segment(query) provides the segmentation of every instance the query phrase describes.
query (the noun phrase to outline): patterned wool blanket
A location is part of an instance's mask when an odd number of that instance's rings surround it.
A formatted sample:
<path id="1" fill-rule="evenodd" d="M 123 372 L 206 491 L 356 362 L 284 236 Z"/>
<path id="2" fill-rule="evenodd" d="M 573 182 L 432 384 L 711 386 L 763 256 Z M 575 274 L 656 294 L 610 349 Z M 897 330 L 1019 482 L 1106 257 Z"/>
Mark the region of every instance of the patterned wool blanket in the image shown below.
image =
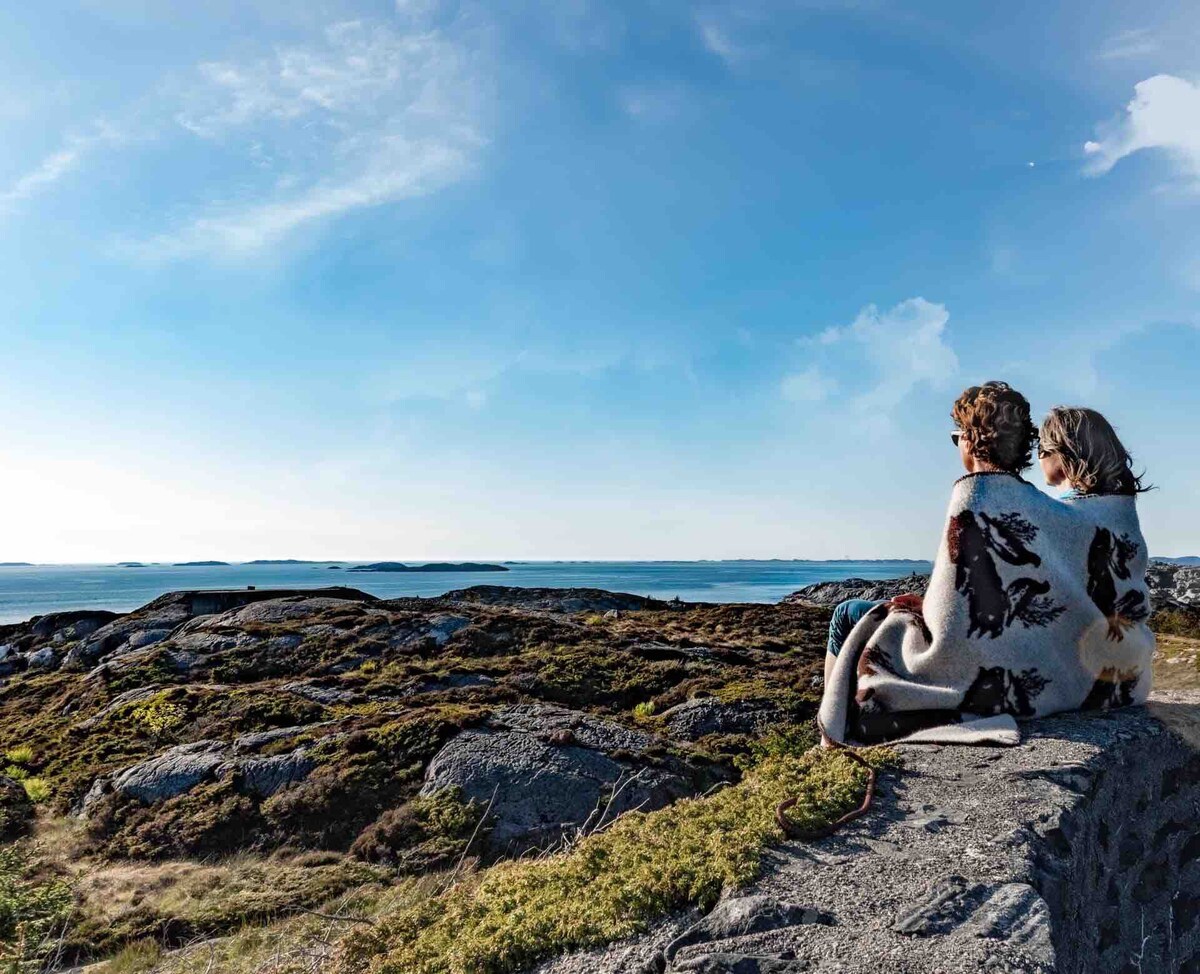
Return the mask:
<path id="1" fill-rule="evenodd" d="M 1149 693 L 1155 639 L 1146 622 L 1151 607 L 1144 577 L 1148 559 L 1133 497 L 1112 495 L 1062 500 L 1051 498 L 1023 479 L 1009 474 L 973 474 L 959 480 L 954 487 L 945 529 L 925 599 L 907 596 L 875 607 L 853 630 L 839 655 L 819 711 L 820 726 L 833 741 L 870 743 L 884 740 L 1019 743 L 1016 718 L 1142 703 Z"/>

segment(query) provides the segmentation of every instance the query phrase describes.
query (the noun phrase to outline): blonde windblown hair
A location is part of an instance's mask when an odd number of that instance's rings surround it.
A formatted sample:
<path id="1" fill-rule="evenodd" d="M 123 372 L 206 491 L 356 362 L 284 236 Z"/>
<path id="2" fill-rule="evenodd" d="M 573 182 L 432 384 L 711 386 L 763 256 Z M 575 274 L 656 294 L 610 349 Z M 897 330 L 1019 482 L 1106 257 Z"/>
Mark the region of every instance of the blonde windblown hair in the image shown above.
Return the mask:
<path id="1" fill-rule="evenodd" d="M 1079 493 L 1085 495 L 1110 494 L 1136 494 L 1152 488 L 1143 485 L 1141 476 L 1134 473 L 1132 456 L 1124 446 L 1112 425 L 1097 411 L 1088 408 L 1059 406 L 1053 408 L 1042 422 L 1039 437 L 1041 454 L 1057 454 L 1061 460 L 1071 486 Z"/>

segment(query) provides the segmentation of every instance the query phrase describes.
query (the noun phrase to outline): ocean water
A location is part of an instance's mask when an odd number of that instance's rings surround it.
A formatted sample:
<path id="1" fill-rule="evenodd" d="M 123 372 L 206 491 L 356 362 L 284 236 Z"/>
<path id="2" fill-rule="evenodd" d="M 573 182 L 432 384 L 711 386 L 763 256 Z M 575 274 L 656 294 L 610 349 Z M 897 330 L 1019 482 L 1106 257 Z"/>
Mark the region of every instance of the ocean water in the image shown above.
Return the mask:
<path id="1" fill-rule="evenodd" d="M 240 565 L 205 567 L 150 566 L 135 568 L 95 565 L 59 565 L 28 567 L 0 567 L 0 624 L 25 620 L 34 615 L 68 609 L 95 608 L 128 612 L 166 592 L 186 589 L 351 586 L 382 598 L 441 595 L 447 591 L 482 584 L 534 587 L 590 587 L 667 599 L 678 597 L 686 601 L 770 603 L 809 583 L 853 577 L 888 578 L 930 569 L 929 563 L 908 561 L 727 561 L 661 562 L 502 562 L 509 572 L 453 573 L 358 573 L 330 569 L 330 563 L 289 565 Z"/>

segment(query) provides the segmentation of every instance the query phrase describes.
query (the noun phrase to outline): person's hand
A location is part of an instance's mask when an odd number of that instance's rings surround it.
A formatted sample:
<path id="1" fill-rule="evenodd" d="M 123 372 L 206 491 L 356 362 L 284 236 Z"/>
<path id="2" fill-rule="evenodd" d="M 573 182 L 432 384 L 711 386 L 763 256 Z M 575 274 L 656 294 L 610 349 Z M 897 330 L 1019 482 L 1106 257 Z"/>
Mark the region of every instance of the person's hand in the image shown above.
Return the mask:
<path id="1" fill-rule="evenodd" d="M 920 614 L 923 610 L 923 596 L 915 594 L 903 594 L 894 598 L 889 601 L 889 606 L 906 611 L 914 612 Z"/>

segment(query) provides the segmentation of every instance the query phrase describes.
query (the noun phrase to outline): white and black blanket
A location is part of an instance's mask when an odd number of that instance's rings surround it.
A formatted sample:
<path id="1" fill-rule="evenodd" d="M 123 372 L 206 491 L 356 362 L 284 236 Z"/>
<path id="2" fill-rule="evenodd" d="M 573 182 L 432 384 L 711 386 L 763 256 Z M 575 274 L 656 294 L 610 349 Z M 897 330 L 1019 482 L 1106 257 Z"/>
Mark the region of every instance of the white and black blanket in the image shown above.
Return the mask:
<path id="1" fill-rule="evenodd" d="M 1151 609 L 1144 577 L 1148 559 L 1133 497 L 1112 495 L 1063 500 L 1051 498 L 1023 479 L 1009 474 L 974 474 L 960 479 L 954 487 L 945 528 L 925 599 L 905 597 L 876 607 L 858 623 L 841 650 L 818 712 L 822 729 L 834 741 L 867 743 L 903 739 L 916 741 L 1019 743 L 1016 718 L 1142 703 L 1149 693 L 1155 639 L 1146 622 Z"/>

